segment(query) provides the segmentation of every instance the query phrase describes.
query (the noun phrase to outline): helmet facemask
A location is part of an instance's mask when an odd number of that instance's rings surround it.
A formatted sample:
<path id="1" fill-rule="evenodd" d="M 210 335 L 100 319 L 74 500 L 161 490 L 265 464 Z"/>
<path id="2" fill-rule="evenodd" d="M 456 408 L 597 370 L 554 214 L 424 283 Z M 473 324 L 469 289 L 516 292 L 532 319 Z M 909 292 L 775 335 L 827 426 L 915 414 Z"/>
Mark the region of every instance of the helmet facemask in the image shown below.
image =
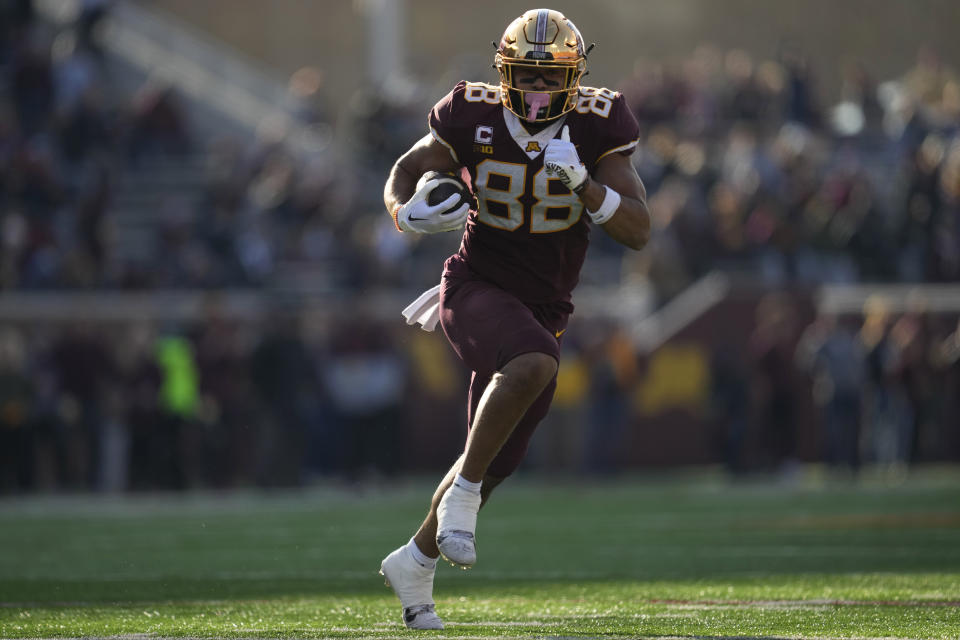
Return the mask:
<path id="1" fill-rule="evenodd" d="M 505 107 L 525 122 L 540 123 L 551 121 L 574 109 L 577 102 L 580 80 L 585 73 L 586 61 L 582 37 L 576 27 L 559 12 L 547 9 L 535 9 L 527 12 L 512 22 L 505 31 L 498 46 L 494 65 L 500 74 L 502 101 Z M 539 78 L 535 88 L 532 83 Z"/>
<path id="2" fill-rule="evenodd" d="M 504 96 L 504 105 L 523 121 L 533 123 L 550 121 L 570 111 L 576 106 L 579 90 L 579 81 L 583 73 L 583 64 L 568 64 L 517 62 L 505 62 L 498 53 L 497 65 L 501 75 L 501 90 Z M 540 80 L 536 89 L 532 85 L 531 78 Z"/>

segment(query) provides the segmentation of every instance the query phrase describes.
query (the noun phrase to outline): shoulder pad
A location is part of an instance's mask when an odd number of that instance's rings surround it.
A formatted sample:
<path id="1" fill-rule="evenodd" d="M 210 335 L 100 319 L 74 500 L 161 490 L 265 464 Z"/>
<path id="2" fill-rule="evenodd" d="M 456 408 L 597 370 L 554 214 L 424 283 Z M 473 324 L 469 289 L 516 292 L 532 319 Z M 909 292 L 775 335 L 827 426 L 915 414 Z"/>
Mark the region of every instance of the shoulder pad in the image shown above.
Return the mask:
<path id="1" fill-rule="evenodd" d="M 462 97 L 466 102 L 476 103 L 501 104 L 501 93 L 500 86 L 479 82 L 466 82 L 463 86 Z"/>

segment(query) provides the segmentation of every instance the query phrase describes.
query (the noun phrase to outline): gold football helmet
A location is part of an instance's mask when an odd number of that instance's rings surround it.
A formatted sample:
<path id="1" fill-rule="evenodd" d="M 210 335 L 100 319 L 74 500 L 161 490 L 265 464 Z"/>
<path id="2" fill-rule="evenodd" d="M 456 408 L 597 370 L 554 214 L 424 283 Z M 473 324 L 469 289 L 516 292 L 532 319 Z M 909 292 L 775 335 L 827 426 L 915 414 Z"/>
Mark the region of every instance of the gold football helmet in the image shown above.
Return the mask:
<path id="1" fill-rule="evenodd" d="M 547 9 L 534 9 L 526 12 L 512 22 L 506 29 L 497 47 L 494 66 L 498 70 L 501 81 L 501 98 L 504 106 L 524 121 L 536 123 L 553 120 L 575 108 L 581 79 L 586 69 L 586 53 L 581 34 L 574 24 L 558 11 Z M 550 77 L 552 82 L 545 81 L 550 90 L 518 89 L 518 77 L 534 78 L 539 77 Z"/>

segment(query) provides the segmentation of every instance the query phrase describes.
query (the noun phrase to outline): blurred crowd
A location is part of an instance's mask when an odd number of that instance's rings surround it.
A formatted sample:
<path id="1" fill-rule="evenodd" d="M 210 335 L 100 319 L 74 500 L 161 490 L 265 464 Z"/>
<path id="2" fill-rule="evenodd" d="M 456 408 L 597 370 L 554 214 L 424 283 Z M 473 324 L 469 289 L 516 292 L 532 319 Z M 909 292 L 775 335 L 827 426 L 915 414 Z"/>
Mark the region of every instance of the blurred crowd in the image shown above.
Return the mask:
<path id="1" fill-rule="evenodd" d="M 735 474 L 760 467 L 788 473 L 811 454 L 843 477 L 854 478 L 863 465 L 875 466 L 895 476 L 904 474 L 911 465 L 920 461 L 955 460 L 960 452 L 960 322 L 957 314 L 929 314 L 923 296 L 913 295 L 905 311 L 894 313 L 890 301 L 878 296 L 868 298 L 860 315 L 820 310 L 807 324 L 795 299 L 781 291 L 763 296 L 756 305 L 754 326 L 748 341 L 746 357 L 737 358 L 719 349 L 711 362 L 711 415 L 723 445 L 725 466 Z"/>
<path id="2" fill-rule="evenodd" d="M 159 326 L 151 321 L 99 323 L 79 322 L 67 327 L 34 323 L 0 328 L 0 491 L 159 490 L 195 488 L 297 487 L 320 477 L 351 482 L 389 477 L 398 472 L 433 466 L 443 454 L 453 455 L 464 434 L 462 397 L 468 381 L 445 346 L 423 331 L 400 340 L 400 325 L 274 310 L 264 318 L 242 320 L 224 316 L 217 300 L 211 300 L 202 321 Z M 440 422 L 446 423 L 445 434 L 434 432 Z"/>
<path id="3" fill-rule="evenodd" d="M 842 96 L 829 108 L 818 95 L 817 75 L 800 52 L 785 48 L 775 59 L 759 61 L 742 50 L 719 51 L 705 45 L 677 65 L 638 61 L 634 75 L 620 86 L 640 121 L 643 139 L 634 161 L 648 188 L 656 232 L 651 247 L 634 258 L 632 266 L 659 288 L 666 299 L 693 279 L 713 269 L 752 273 L 771 285 L 902 281 L 957 282 L 960 275 L 960 77 L 930 49 L 921 49 L 913 65 L 900 77 L 877 81 L 863 64 L 850 62 L 842 69 Z"/>
<path id="4" fill-rule="evenodd" d="M 121 167 L 134 163 L 143 153 L 186 153 L 190 144 L 187 125 L 170 92 L 150 86 L 133 96 L 119 96 L 109 78 L 108 63 L 94 36 L 108 4 L 104 2 L 86 1 L 71 28 L 58 33 L 38 21 L 30 1 L 17 1 L 0 4 L 0 118 L 0 289 L 68 288 L 125 285 L 123 266 L 116 263 L 110 223 L 111 198 Z"/>
<path id="5" fill-rule="evenodd" d="M 291 76 L 284 114 L 327 137 L 334 128 L 351 141 L 349 164 L 327 152 L 305 159 L 288 145 L 289 126 L 269 120 L 250 138 L 201 132 L 186 101 L 169 85 L 152 79 L 127 92 L 95 34 L 111 3 L 85 0 L 73 24 L 59 31 L 38 19 L 29 0 L 0 2 L 0 296 L 6 291 L 253 287 L 266 293 L 295 283 L 330 292 L 386 287 L 416 290 L 434 281 L 457 238 L 401 237 L 383 211 L 379 188 L 391 164 L 425 129 L 428 91 L 357 90 L 344 122 L 336 122 L 325 95 L 322 70 L 307 66 Z M 439 339 L 361 318 L 314 319 L 294 313 L 265 321 L 242 321 L 214 313 L 180 327 L 147 323 L 0 325 L 0 489 L 131 489 L 300 484 L 314 474 L 355 478 L 432 465 L 431 450 L 461 446 L 461 430 L 431 431 L 430 424 L 462 422 L 463 372 Z M 703 45 L 678 62 L 641 60 L 619 84 L 641 125 L 641 144 L 633 160 L 647 187 L 655 231 L 647 249 L 630 253 L 601 234 L 594 234 L 591 257 L 617 261 L 625 284 L 643 280 L 664 302 L 713 269 L 747 275 L 762 287 L 786 291 L 824 283 L 960 282 L 960 77 L 931 50 L 921 49 L 899 77 L 876 79 L 861 62 L 843 66 L 841 96 L 825 101 L 805 54 L 787 45 L 770 60 Z M 791 298 L 780 296 L 759 303 L 747 352 L 709 352 L 708 402 L 697 420 L 712 431 L 710 460 L 723 460 L 733 472 L 787 466 L 800 459 L 825 460 L 854 472 L 863 464 L 958 458 L 960 336 L 954 315 L 894 314 L 880 302 L 855 315 L 808 317 L 789 312 Z M 599 322 L 568 338 L 555 411 L 528 464 L 599 473 L 628 466 L 631 432 L 648 417 L 636 399 L 648 363 L 618 328 Z M 133 244 L 129 226 L 147 222 L 147 241 Z"/>
<path id="6" fill-rule="evenodd" d="M 329 139 L 329 117 L 322 99 L 322 72 L 307 66 L 290 77 L 287 100 L 256 134 L 244 138 L 229 130 L 205 132 L 182 95 L 159 76 L 136 81 L 133 72 L 97 45 L 97 26 L 109 15 L 110 3 L 93 0 L 82 2 L 76 19 L 61 30 L 39 19 L 30 0 L 19 0 L 0 4 L 0 139 L 0 290 L 210 288 L 229 286 L 263 287 L 286 260 L 322 264 L 329 260 L 344 266 L 334 274 L 334 286 L 367 281 L 372 239 L 353 233 L 355 210 L 350 203 L 353 184 L 338 183 L 339 162 L 327 156 L 304 165 L 285 141 L 292 121 L 317 133 L 318 139 Z M 126 232 L 144 225 L 150 237 L 139 243 Z"/>
<path id="7" fill-rule="evenodd" d="M 0 45 L 0 237 L 3 247 L 0 288 L 100 288 L 264 286 L 282 277 L 287 265 L 331 265 L 330 287 L 419 285 L 423 270 L 435 270 L 453 242 L 398 237 L 383 214 L 378 185 L 395 158 L 423 132 L 430 91 L 388 92 L 359 87 L 342 122 L 334 123 L 320 68 L 304 67 L 290 77 L 287 102 L 277 107 L 296 122 L 326 133 L 337 127 L 350 142 L 349 167 L 331 152 L 304 161 L 284 141 L 292 129 L 267 118 L 257 136 L 201 135 L 182 97 L 166 83 L 151 80 L 133 92 L 124 92 L 113 79 L 110 59 L 95 44 L 96 23 L 109 5 L 92 1 L 71 28 L 52 33 L 38 27 L 27 2 L 8 3 Z M 617 244 L 597 235 L 592 256 L 624 259 L 624 277 L 648 280 L 665 300 L 712 268 L 756 273 L 768 284 L 877 281 L 957 281 L 960 277 L 960 145 L 955 137 L 960 119 L 960 77 L 931 50 L 921 49 L 899 78 L 874 79 L 865 65 L 851 61 L 842 68 L 842 95 L 828 102 L 821 97 L 816 74 L 800 52 L 786 45 L 773 60 L 754 60 L 746 51 L 699 47 L 686 59 L 671 62 L 638 60 L 633 74 L 618 83 L 641 124 L 641 145 L 633 160 L 648 189 L 656 230 L 653 244 L 641 254 L 625 254 Z M 155 238 L 140 255 L 128 255 L 121 228 L 130 183 L 154 213 Z M 150 183 L 151 175 L 175 165 L 195 167 L 191 189 Z"/>
<path id="8" fill-rule="evenodd" d="M 288 310 L 281 304 L 262 318 L 230 318 L 214 295 L 199 322 L 28 323 L 0 327 L 0 492 L 97 490 L 106 491 L 299 486 L 313 482 L 392 481 L 396 474 L 440 469 L 463 448 L 467 375 L 441 337 L 398 323 Z M 920 306 L 895 314 L 884 300 L 870 300 L 863 315 L 820 313 L 808 324 L 796 298 L 779 290 L 756 299 L 741 350 L 734 341 L 688 341 L 673 351 L 639 352 L 625 328 L 611 321 L 577 319 L 565 340 L 554 407 L 537 433 L 522 471 L 608 476 L 637 469 L 685 464 L 722 464 L 734 477 L 760 473 L 790 476 L 805 463 L 822 462 L 838 479 L 856 479 L 862 468 L 879 469 L 899 479 L 916 463 L 960 461 L 960 319 L 929 314 Z"/>

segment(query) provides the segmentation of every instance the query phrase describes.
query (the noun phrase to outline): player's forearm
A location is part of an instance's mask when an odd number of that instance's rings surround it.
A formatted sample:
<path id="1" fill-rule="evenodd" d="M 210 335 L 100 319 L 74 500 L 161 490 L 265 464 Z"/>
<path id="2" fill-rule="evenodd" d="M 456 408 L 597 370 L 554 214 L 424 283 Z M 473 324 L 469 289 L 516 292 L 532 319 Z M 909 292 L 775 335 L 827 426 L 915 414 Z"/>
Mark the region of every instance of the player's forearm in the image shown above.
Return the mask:
<path id="1" fill-rule="evenodd" d="M 459 166 L 455 161 L 447 148 L 437 141 L 428 133 L 419 140 L 405 153 L 397 161 L 392 168 L 384 188 L 384 202 L 388 211 L 393 211 L 396 205 L 406 203 L 415 193 L 418 182 L 423 174 L 431 170 L 452 173 L 459 171 Z"/>
<path id="2" fill-rule="evenodd" d="M 407 201 L 414 193 L 419 176 L 414 175 L 407 169 L 403 165 L 399 160 L 393 167 L 386 182 L 384 189 L 384 201 L 387 211 L 393 211 L 394 207 Z"/>
<path id="3" fill-rule="evenodd" d="M 634 250 L 640 250 L 646 245 L 650 237 L 650 216 L 644 203 L 638 200 L 624 196 L 617 211 L 611 219 L 602 225 L 605 232 L 618 242 Z"/>
<path id="4" fill-rule="evenodd" d="M 642 200 L 628 196 L 618 192 L 620 196 L 620 203 L 612 217 L 601 225 L 605 232 L 618 242 L 632 249 L 638 250 L 643 248 L 648 242 L 650 234 L 650 218 L 646 203 Z M 598 211 L 603 205 L 604 200 L 607 196 L 607 187 L 596 180 L 589 179 L 586 188 L 579 194 L 581 199 L 588 211 Z"/>

